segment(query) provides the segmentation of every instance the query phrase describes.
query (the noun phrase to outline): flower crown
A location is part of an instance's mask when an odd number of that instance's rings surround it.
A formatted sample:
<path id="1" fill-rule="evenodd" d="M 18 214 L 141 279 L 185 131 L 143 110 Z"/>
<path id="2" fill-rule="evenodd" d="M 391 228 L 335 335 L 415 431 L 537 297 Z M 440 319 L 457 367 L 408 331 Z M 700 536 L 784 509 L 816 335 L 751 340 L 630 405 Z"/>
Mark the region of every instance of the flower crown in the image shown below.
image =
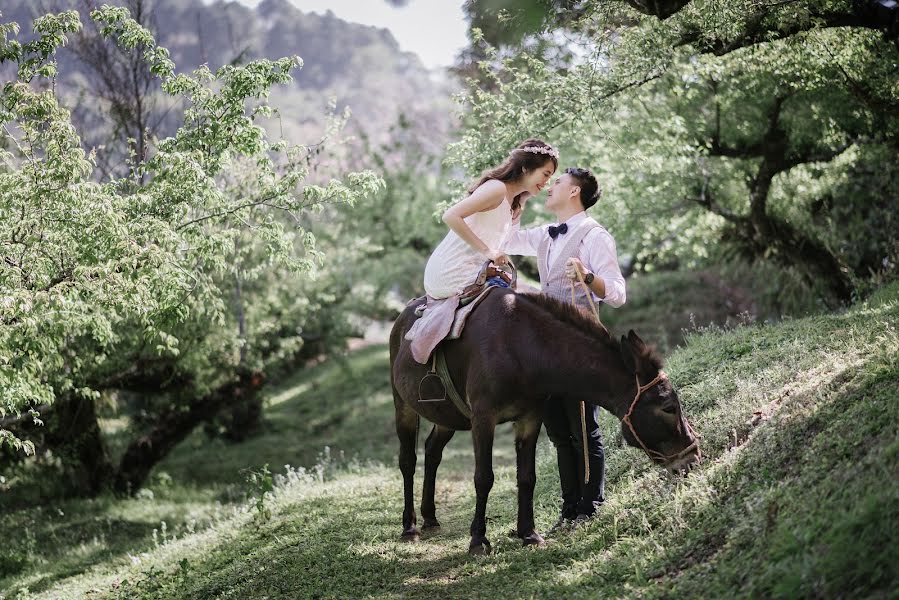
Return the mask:
<path id="1" fill-rule="evenodd" d="M 527 146 L 519 149 L 523 151 L 549 155 L 559 161 L 559 152 L 555 149 L 549 146 Z"/>

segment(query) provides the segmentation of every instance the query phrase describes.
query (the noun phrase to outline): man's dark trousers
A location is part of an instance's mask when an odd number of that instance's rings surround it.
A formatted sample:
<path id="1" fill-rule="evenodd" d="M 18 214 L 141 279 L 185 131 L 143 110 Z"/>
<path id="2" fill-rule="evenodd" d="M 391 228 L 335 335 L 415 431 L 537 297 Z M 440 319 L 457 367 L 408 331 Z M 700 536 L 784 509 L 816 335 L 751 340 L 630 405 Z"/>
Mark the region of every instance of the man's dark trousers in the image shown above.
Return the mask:
<path id="1" fill-rule="evenodd" d="M 544 408 L 544 423 L 549 437 L 556 449 L 563 501 L 562 517 L 573 520 L 578 514 L 593 515 L 604 499 L 604 450 L 598 420 L 599 407 L 589 404 L 585 404 L 585 416 L 588 446 L 588 459 L 590 470 L 590 478 L 585 486 L 584 481 L 584 465 L 580 408 L 580 402 L 548 398 Z"/>

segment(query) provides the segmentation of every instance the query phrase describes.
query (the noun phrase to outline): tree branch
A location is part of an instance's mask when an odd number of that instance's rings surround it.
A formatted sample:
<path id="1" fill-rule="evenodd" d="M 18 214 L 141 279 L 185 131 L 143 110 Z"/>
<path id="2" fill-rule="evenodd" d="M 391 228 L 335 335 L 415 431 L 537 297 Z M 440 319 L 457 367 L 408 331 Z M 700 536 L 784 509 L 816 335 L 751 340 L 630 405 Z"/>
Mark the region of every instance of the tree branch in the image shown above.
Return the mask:
<path id="1" fill-rule="evenodd" d="M 661 20 L 666 19 L 681 10 L 691 0 L 624 0 L 627 4 L 642 13 L 658 17 Z"/>
<path id="2" fill-rule="evenodd" d="M 714 198 L 711 193 L 707 190 L 705 184 L 698 195 L 693 197 L 688 197 L 687 201 L 698 204 L 707 210 L 717 215 L 734 224 L 745 224 L 747 221 L 747 217 L 738 214 L 720 205 Z"/>
<path id="3" fill-rule="evenodd" d="M 273 194 L 260 199 L 256 199 L 236 206 L 228 210 L 213 213 L 190 220 L 176 227 L 177 232 L 191 225 L 211 219 L 230 215 L 238 212 L 244 209 L 266 204 L 280 194 Z"/>
<path id="4" fill-rule="evenodd" d="M 51 406 L 50 404 L 42 404 L 31 408 L 21 414 L 8 416 L 0 419 L 0 429 L 5 429 L 16 425 L 34 417 L 32 410 L 43 415 L 50 410 Z"/>
<path id="5" fill-rule="evenodd" d="M 779 2 L 765 6 L 747 19 L 746 26 L 741 33 L 732 39 L 716 38 L 707 39 L 703 37 L 701 28 L 693 26 L 683 31 L 675 46 L 692 45 L 702 53 L 710 53 L 721 56 L 739 49 L 762 43 L 784 39 L 805 31 L 816 29 L 848 27 L 864 28 L 882 31 L 887 39 L 896 39 L 899 34 L 899 10 L 880 10 L 869 2 L 865 9 L 843 12 L 811 9 L 807 19 L 786 23 L 777 23 L 776 13 L 786 2 Z"/>

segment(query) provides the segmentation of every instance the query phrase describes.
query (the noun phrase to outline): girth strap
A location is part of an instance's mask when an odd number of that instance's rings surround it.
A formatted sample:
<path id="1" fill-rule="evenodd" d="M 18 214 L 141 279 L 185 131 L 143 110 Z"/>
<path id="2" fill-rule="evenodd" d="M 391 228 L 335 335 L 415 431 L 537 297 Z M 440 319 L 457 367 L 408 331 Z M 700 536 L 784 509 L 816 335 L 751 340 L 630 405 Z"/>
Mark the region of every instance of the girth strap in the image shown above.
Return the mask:
<path id="1" fill-rule="evenodd" d="M 438 345 L 434 352 L 435 355 L 432 369 L 440 379 L 449 398 L 460 412 L 468 419 L 472 419 L 472 414 L 471 409 L 467 402 L 461 397 L 454 384 L 448 369 L 444 353 Z"/>

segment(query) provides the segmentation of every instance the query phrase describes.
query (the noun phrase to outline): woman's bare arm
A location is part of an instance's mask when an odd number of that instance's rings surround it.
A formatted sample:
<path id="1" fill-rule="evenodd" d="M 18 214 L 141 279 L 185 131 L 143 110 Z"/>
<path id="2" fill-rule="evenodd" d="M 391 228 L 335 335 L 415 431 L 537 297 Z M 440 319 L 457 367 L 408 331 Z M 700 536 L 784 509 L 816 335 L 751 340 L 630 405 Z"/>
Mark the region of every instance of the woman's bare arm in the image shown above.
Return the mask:
<path id="1" fill-rule="evenodd" d="M 505 185 L 497 180 L 490 180 L 481 185 L 473 193 L 463 200 L 449 208 L 443 215 L 443 220 L 450 228 L 473 248 L 485 256 L 496 261 L 505 255 L 497 249 L 488 247 L 471 229 L 465 222 L 465 218 L 473 214 L 495 208 L 502 202 L 506 193 Z"/>

